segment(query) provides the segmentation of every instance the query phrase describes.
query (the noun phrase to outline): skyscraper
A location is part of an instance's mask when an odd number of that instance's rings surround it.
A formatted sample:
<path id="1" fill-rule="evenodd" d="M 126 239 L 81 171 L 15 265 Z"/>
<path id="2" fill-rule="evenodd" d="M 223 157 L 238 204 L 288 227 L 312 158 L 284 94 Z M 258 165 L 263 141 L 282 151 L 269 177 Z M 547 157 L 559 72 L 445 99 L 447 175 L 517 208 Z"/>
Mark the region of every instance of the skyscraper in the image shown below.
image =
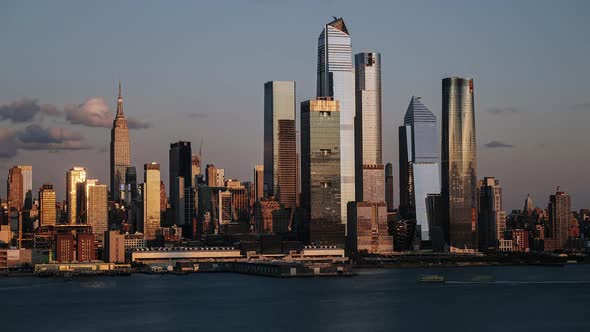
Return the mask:
<path id="1" fill-rule="evenodd" d="M 443 218 L 443 224 L 447 243 L 452 247 L 461 249 L 465 248 L 474 249 L 478 248 L 477 231 L 477 208 L 476 141 L 474 107 L 474 96 L 473 79 L 452 77 L 443 79 L 442 84 L 442 132 L 441 187 Z"/>
<path id="2" fill-rule="evenodd" d="M 191 180 L 192 174 L 192 157 L 191 142 L 185 141 L 180 141 L 170 144 L 169 157 L 169 181 L 170 188 L 169 199 L 173 213 L 174 223 L 177 225 L 183 225 L 188 222 L 190 223 L 190 216 L 184 216 L 185 206 L 184 208 L 185 201 L 184 199 L 185 189 L 192 186 L 193 180 Z"/>
<path id="3" fill-rule="evenodd" d="M 295 81 L 270 81 L 264 84 L 264 183 L 266 196 L 273 196 L 286 206 L 292 207 L 296 205 L 296 158 L 295 111 L 295 98 L 296 94 Z"/>
<path id="4" fill-rule="evenodd" d="M 342 223 L 346 225 L 347 203 L 355 200 L 355 149 L 354 128 L 355 106 L 355 84 L 350 35 L 342 18 L 338 18 L 325 25 L 318 39 L 317 88 L 317 97 L 331 97 L 335 101 L 339 101 L 340 135 L 340 149 L 341 203 L 341 215 Z"/>
<path id="5" fill-rule="evenodd" d="M 17 166 L 13 166 L 9 171 L 7 179 L 7 185 L 8 207 L 10 209 L 15 209 L 20 211 L 23 207 L 24 200 L 23 191 L 24 191 L 23 184 L 23 174 L 21 169 Z"/>
<path id="6" fill-rule="evenodd" d="M 566 247 L 572 218 L 571 205 L 571 201 L 570 196 L 558 187 L 556 193 L 550 196 L 550 201 L 548 207 L 550 229 L 549 236 L 556 243 L 552 246 L 556 249 L 561 249 Z"/>
<path id="7" fill-rule="evenodd" d="M 498 241 L 504 238 L 504 231 L 506 227 L 506 214 L 502 209 L 502 188 L 498 180 L 492 177 L 486 177 L 478 182 L 478 235 L 481 250 L 485 250 L 490 247 L 498 247 Z"/>
<path id="8" fill-rule="evenodd" d="M 191 163 L 192 169 L 191 179 L 192 183 L 192 187 L 196 187 L 196 181 L 195 183 L 196 176 L 201 174 L 201 156 L 199 155 L 192 155 Z"/>
<path id="9" fill-rule="evenodd" d="M 405 219 L 415 219 L 417 228 L 420 232 L 421 241 L 430 241 L 430 236 L 426 200 L 428 195 L 440 193 L 439 162 L 439 157 L 437 137 L 437 124 L 435 115 L 422 103 L 421 98 L 412 96 L 404 118 L 404 125 L 399 128 L 400 195 L 400 216 Z"/>
<path id="10" fill-rule="evenodd" d="M 393 175 L 393 167 L 391 163 L 387 163 L 385 167 L 385 199 L 387 206 L 387 210 L 389 211 L 393 211 L 394 209 L 394 203 L 393 194 L 394 190 Z"/>
<path id="11" fill-rule="evenodd" d="M 124 196 L 126 181 L 125 177 L 126 173 L 126 168 L 130 166 L 130 144 L 129 131 L 123 111 L 123 100 L 121 90 L 121 84 L 119 81 L 119 91 L 116 116 L 113 122 L 113 127 L 111 131 L 110 158 L 110 190 L 114 201 L 125 200 Z"/>
<path id="12" fill-rule="evenodd" d="M 254 200 L 258 200 L 264 196 L 264 166 L 262 165 L 255 165 L 254 172 Z"/>
<path id="13" fill-rule="evenodd" d="M 224 169 L 220 168 L 218 168 L 214 165 L 208 164 L 206 167 L 206 182 L 209 187 L 224 187 L 225 183 L 225 178 Z"/>
<path id="14" fill-rule="evenodd" d="M 340 160 L 340 118 L 339 103 L 327 97 L 301 102 L 301 152 L 302 206 L 306 223 L 305 231 L 309 243 L 344 246 L 345 228 L 341 221 Z"/>
<path id="15" fill-rule="evenodd" d="M 18 165 L 20 166 L 16 166 L 21 170 L 23 177 L 23 204 L 25 203 L 27 199 L 27 194 L 32 201 L 32 166 L 28 166 Z M 32 202 L 29 203 L 32 204 Z"/>
<path id="16" fill-rule="evenodd" d="M 56 194 L 51 184 L 43 184 L 39 191 L 39 212 L 40 210 L 39 226 L 55 226 L 57 218 L 56 203 Z"/>
<path id="17" fill-rule="evenodd" d="M 143 203 L 143 231 L 146 239 L 151 240 L 155 239 L 156 231 L 160 226 L 160 165 L 154 162 L 144 165 Z"/>
<path id="18" fill-rule="evenodd" d="M 86 169 L 82 167 L 74 167 L 67 171 L 66 178 L 66 187 L 67 195 L 66 193 L 67 216 L 66 220 L 68 224 L 75 224 L 78 222 L 78 218 L 77 211 L 79 207 L 78 200 L 78 184 L 86 182 Z"/>
<path id="19" fill-rule="evenodd" d="M 92 227 L 92 232 L 96 238 L 102 241 L 104 234 L 104 232 L 108 230 L 108 190 L 107 185 L 98 183 L 98 180 L 94 179 L 86 179 L 86 196 L 85 201 L 86 205 L 85 210 L 86 223 Z"/>

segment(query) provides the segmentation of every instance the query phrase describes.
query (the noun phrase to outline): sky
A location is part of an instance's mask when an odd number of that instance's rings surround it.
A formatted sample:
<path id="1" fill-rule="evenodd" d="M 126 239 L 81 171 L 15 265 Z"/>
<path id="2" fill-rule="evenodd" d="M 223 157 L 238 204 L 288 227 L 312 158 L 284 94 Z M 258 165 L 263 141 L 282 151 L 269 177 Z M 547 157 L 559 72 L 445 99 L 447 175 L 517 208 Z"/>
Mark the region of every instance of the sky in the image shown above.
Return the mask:
<path id="1" fill-rule="evenodd" d="M 323 27 L 334 16 L 343 17 L 352 37 L 353 52 L 374 51 L 382 53 L 384 162 L 392 162 L 397 173 L 398 153 L 397 132 L 412 95 L 419 96 L 441 121 L 441 79 L 450 76 L 465 76 L 474 78 L 478 165 L 478 177 L 495 176 L 503 186 L 505 210 L 521 209 L 529 192 L 537 206 L 544 207 L 557 186 L 572 195 L 572 208 L 590 207 L 590 141 L 587 128 L 590 120 L 590 1 L 293 1 L 29 1 L 0 2 L 0 179 L 4 181 L 11 165 L 33 165 L 33 188 L 52 182 L 63 200 L 66 170 L 74 166 L 86 166 L 89 176 L 108 184 L 110 127 L 115 113 L 118 81 L 122 80 L 125 114 L 130 122 L 132 163 L 140 170 L 145 162 L 160 162 L 163 182 L 168 183 L 168 152 L 170 141 L 189 140 L 196 151 L 202 142 L 203 163 L 225 168 L 226 177 L 251 182 L 254 164 L 262 164 L 263 144 L 263 83 L 272 80 L 296 80 L 298 103 L 315 97 L 317 49 L 317 39 Z M 5 198 L 6 186 L 1 186 L 0 194 Z"/>

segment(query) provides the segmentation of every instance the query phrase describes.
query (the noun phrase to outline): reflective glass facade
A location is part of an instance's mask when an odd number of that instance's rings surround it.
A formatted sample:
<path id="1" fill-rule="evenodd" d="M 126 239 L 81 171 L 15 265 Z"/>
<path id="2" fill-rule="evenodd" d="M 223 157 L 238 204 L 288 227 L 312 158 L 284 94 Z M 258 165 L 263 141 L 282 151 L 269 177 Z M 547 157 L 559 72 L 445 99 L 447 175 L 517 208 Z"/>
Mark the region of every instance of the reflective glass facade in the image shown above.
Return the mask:
<path id="1" fill-rule="evenodd" d="M 477 234 L 477 197 L 476 158 L 476 140 L 474 112 L 474 98 L 473 79 L 453 77 L 442 79 L 442 130 L 441 187 L 443 215 L 443 223 L 447 242 L 451 247 L 463 249 L 477 249 L 478 245 Z"/>
<path id="2" fill-rule="evenodd" d="M 78 196 L 78 184 L 82 183 L 86 181 L 86 172 L 85 168 L 81 167 L 74 167 L 67 172 L 66 177 L 66 187 L 67 193 L 66 197 L 67 213 L 67 224 L 76 224 L 77 222 Z"/>
<path id="3" fill-rule="evenodd" d="M 352 61 L 351 38 L 344 21 L 340 18 L 325 25 L 318 39 L 317 91 L 317 97 L 330 97 L 340 102 L 340 143 L 341 209 L 342 222 L 346 225 L 347 202 L 355 200 L 355 149 L 354 145 L 355 89 L 354 71 Z"/>

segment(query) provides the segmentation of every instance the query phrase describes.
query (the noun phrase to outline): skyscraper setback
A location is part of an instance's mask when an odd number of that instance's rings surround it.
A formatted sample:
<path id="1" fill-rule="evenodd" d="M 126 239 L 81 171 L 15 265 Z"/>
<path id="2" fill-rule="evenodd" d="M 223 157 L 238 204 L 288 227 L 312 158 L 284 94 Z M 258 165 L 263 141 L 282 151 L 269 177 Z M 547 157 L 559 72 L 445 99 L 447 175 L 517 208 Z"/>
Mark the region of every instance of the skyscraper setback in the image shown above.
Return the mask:
<path id="1" fill-rule="evenodd" d="M 339 102 L 340 132 L 340 146 L 341 208 L 342 223 L 346 225 L 347 203 L 355 200 L 355 155 L 354 128 L 355 106 L 355 89 L 354 70 L 352 62 L 352 46 L 349 32 L 342 18 L 338 18 L 325 25 L 318 39 L 317 88 L 317 97 L 330 97 Z"/>
<path id="2" fill-rule="evenodd" d="M 121 84 L 119 81 L 119 91 L 116 114 L 111 132 L 110 155 L 110 184 L 111 194 L 114 201 L 125 200 L 124 194 L 126 189 L 126 170 L 130 165 L 130 144 L 129 131 L 126 119 L 123 112 L 123 101 L 121 89 Z"/>
<path id="3" fill-rule="evenodd" d="M 477 188 L 476 165 L 476 147 L 473 79 L 467 78 L 452 77 L 443 79 L 442 84 L 442 132 L 441 187 L 443 218 L 443 225 L 447 242 L 451 247 L 460 248 L 477 249 L 478 245 L 477 234 Z"/>
<path id="4" fill-rule="evenodd" d="M 427 216 L 426 201 L 428 195 L 440 193 L 439 160 L 436 117 L 422 102 L 420 97 L 413 96 L 407 109 L 404 119 L 404 126 L 399 127 L 399 137 L 400 147 L 399 151 L 400 205 L 400 214 L 402 218 L 416 220 L 417 227 L 420 231 L 420 238 L 424 241 L 430 240 L 430 229 Z"/>
<path id="5" fill-rule="evenodd" d="M 266 196 L 273 196 L 286 207 L 293 207 L 297 205 L 297 158 L 295 124 L 295 101 L 296 91 L 294 81 L 270 81 L 264 85 L 264 183 Z"/>

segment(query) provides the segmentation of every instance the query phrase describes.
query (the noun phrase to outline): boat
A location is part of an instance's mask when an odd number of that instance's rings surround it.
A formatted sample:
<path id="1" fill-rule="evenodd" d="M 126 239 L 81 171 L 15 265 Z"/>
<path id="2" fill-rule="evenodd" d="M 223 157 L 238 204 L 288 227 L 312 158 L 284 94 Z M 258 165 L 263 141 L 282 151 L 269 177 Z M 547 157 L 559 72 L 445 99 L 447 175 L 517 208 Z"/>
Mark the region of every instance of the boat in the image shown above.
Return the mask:
<path id="1" fill-rule="evenodd" d="M 443 283 L 445 280 L 444 276 L 440 275 L 422 275 L 420 279 L 421 282 L 430 283 Z"/>

